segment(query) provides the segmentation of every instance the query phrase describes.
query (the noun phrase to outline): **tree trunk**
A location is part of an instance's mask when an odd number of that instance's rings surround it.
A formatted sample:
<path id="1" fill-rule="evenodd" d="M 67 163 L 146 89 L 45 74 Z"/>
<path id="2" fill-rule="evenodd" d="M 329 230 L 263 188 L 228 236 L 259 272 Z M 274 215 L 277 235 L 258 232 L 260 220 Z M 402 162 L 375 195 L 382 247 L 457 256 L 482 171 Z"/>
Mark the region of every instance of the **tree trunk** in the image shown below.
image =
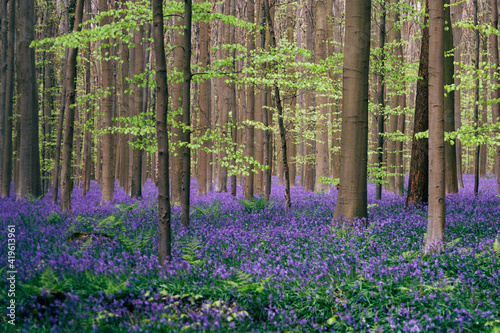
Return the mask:
<path id="1" fill-rule="evenodd" d="M 448 140 L 445 144 L 445 170 L 446 168 L 445 183 L 446 193 L 458 193 L 458 188 L 456 150 Z M 453 90 L 446 94 L 444 102 L 445 122 L 444 121 L 445 132 L 451 132 L 455 130 L 455 91 Z M 445 17 L 447 30 L 444 33 L 444 44 L 445 52 L 453 51 L 453 36 L 451 22 L 451 12 L 449 4 L 450 0 L 445 0 L 446 5 L 445 10 Z M 444 69 L 445 81 L 445 85 L 452 85 L 454 82 L 454 55 L 448 55 L 445 59 Z"/>
<path id="2" fill-rule="evenodd" d="M 9 197 L 12 178 L 13 148 L 13 138 L 12 134 L 13 126 L 12 118 L 13 114 L 13 105 L 14 77 L 14 58 L 15 36 L 15 29 L 16 5 L 15 0 L 10 0 L 9 5 L 9 18 L 8 31 L 6 48 L 3 49 L 7 56 L 6 60 L 7 64 L 5 80 L 5 99 L 4 106 L 5 120 L 4 145 L 2 165 L 2 169 L 1 198 Z"/>
<path id="3" fill-rule="evenodd" d="M 113 125 L 112 121 L 113 109 L 113 66 L 112 59 L 107 59 L 111 54 L 111 49 L 108 45 L 101 49 L 102 56 L 105 58 L 102 61 L 102 80 L 103 90 L 107 92 L 102 98 L 102 108 L 101 112 L 105 115 L 102 117 L 101 128 L 107 130 Z M 101 184 L 102 194 L 101 203 L 113 202 L 114 182 L 113 153 L 113 135 L 111 132 L 107 132 L 103 135 L 102 142 L 102 167 Z M 108 10 L 107 0 L 99 0 L 99 8 L 100 12 L 104 12 Z M 103 26 L 111 23 L 111 16 L 104 16 L 101 20 L 101 26 Z M 111 40 L 104 40 L 103 44 L 111 44 Z"/>
<path id="4" fill-rule="evenodd" d="M 428 148 L 428 138 L 415 139 L 415 134 L 427 131 L 429 128 L 429 91 L 428 87 L 429 77 L 428 67 L 429 59 L 429 32 L 427 14 L 424 20 L 424 27 L 422 28 L 421 49 L 417 85 L 417 89 L 415 105 L 415 109 L 413 137 L 411 152 L 408 192 L 405 205 L 408 207 L 412 204 L 426 204 L 428 201 L 428 189 L 429 180 L 428 167 L 429 163 Z M 426 1 L 426 8 L 429 8 L 427 0 Z"/>
<path id="5" fill-rule="evenodd" d="M 245 125 L 244 129 L 245 137 L 245 156 L 255 159 L 255 130 L 253 125 Z M 254 85 L 252 82 L 247 88 L 247 106 L 245 114 L 245 119 L 248 121 L 255 121 L 255 98 Z M 243 192 L 244 196 L 248 201 L 254 198 L 254 172 L 252 171 L 254 167 L 250 165 L 251 170 L 249 170 L 249 174 L 243 178 Z M 251 52 L 255 50 L 255 30 L 249 32 L 247 39 L 247 58 L 250 60 Z M 252 24 L 255 23 L 255 6 L 253 1 L 247 2 L 247 21 Z"/>
<path id="6" fill-rule="evenodd" d="M 305 140 L 304 144 L 305 156 L 307 160 L 304 169 L 304 191 L 313 191 L 315 187 L 315 160 L 316 147 L 315 149 L 316 142 L 313 140 Z M 310 0 L 308 3 L 308 11 L 306 15 L 307 24 L 306 37 L 306 48 L 311 51 L 313 55 L 310 60 L 311 62 L 315 62 L 314 53 L 314 24 L 315 22 L 313 5 L 314 1 Z M 311 90 L 307 89 L 305 92 L 305 107 L 309 110 L 306 112 L 312 113 L 316 113 L 315 107 L 316 103 L 315 96 Z M 315 129 L 315 125 L 312 121 L 308 120 L 306 126 L 308 131 L 312 131 Z"/>
<path id="7" fill-rule="evenodd" d="M 207 77 L 199 84 L 199 108 L 200 112 L 199 114 L 201 135 L 205 134 L 209 129 L 211 124 L 211 106 L 210 85 L 211 79 Z M 211 146 L 209 140 L 204 140 L 201 149 L 199 150 L 198 173 L 198 195 L 206 195 L 209 190 L 208 185 L 209 161 L 209 156 L 206 150 Z M 199 49 L 200 61 L 202 68 L 208 69 L 210 61 L 210 50 L 209 27 L 209 23 L 202 20 L 199 23 Z M 206 3 L 209 0 L 205 0 Z"/>
<path id="8" fill-rule="evenodd" d="M 341 147 L 340 185 L 337 203 L 334 214 L 334 220 L 340 218 L 352 221 L 356 218 L 367 218 L 367 171 L 368 121 L 368 91 L 371 15 L 371 0 L 366 0 L 346 1 L 346 28 L 345 39 L 350 43 L 346 43 L 344 52 L 343 87 L 343 109 Z"/>
<path id="9" fill-rule="evenodd" d="M 491 37 L 491 52 L 492 60 L 494 68 L 494 75 L 492 75 L 491 83 L 494 88 L 493 92 L 493 99 L 497 101 L 500 97 L 499 77 L 500 73 L 500 66 L 499 53 L 498 38 L 494 33 Z M 496 146 L 496 154 L 494 155 L 495 163 L 497 167 L 495 171 L 495 175 L 497 179 L 497 195 L 500 196 L 500 174 L 498 168 L 500 165 L 500 146 Z M 492 16 L 492 24 L 494 29 L 498 29 L 498 0 L 491 0 Z M 494 119 L 496 119 L 496 122 L 500 122 L 500 106 L 498 102 L 492 104 L 491 111 Z"/>
<path id="10" fill-rule="evenodd" d="M 17 55 L 23 55 L 16 58 L 17 80 L 17 90 L 20 95 L 18 99 L 21 111 L 21 124 L 19 158 L 19 171 L 20 191 L 18 199 L 24 199 L 31 195 L 36 198 L 41 195 L 40 165 L 39 154 L 39 144 L 38 135 L 39 131 L 38 122 L 38 106 L 37 85 L 35 61 L 35 50 L 29 46 L 34 39 L 35 25 L 35 5 L 33 1 L 25 0 L 20 0 L 16 3 L 17 7 L 16 14 L 17 12 L 16 29 L 17 33 L 16 40 Z"/>
<path id="11" fill-rule="evenodd" d="M 296 155 L 296 145 L 295 141 L 296 139 L 293 131 L 289 131 L 286 133 L 287 151 L 288 155 L 287 160 L 289 167 L 289 174 L 291 186 L 295 186 L 296 172 L 296 165 L 295 161 Z M 294 36 L 295 22 L 294 20 L 296 8 L 294 4 L 291 3 L 287 5 L 287 40 L 290 44 L 294 42 Z M 295 115 L 296 103 L 296 99 L 297 89 L 293 88 L 290 93 L 290 100 L 289 104 L 290 112 L 289 110 L 290 116 L 289 118 L 293 119 Z M 293 128 L 293 120 L 290 120 L 286 127 L 289 128 Z M 293 74 L 294 70 L 293 66 L 289 66 L 288 70 L 289 74 Z"/>
<path id="12" fill-rule="evenodd" d="M 477 137 L 478 133 L 479 115 L 479 68 L 480 42 L 480 38 L 479 31 L 477 28 L 475 31 L 475 51 L 474 59 L 476 78 L 475 82 L 474 95 L 474 120 L 475 136 Z M 479 181 L 479 167 L 480 147 L 478 144 L 475 151 L 474 168 L 474 195 L 478 195 Z M 476 28 L 478 24 L 478 4 L 477 0 L 473 0 L 474 12 L 474 19 L 473 23 Z"/>
<path id="13" fill-rule="evenodd" d="M 158 196 L 159 232 L 158 259 L 160 264 L 164 267 L 171 259 L 171 212 L 169 190 L 169 161 L 167 124 L 168 102 L 167 75 L 167 71 L 164 46 L 163 17 L 163 8 L 161 0 L 152 0 L 153 18 L 153 35 L 154 49 L 156 57 L 156 92 L 157 90 L 156 126 L 158 145 Z"/>
<path id="14" fill-rule="evenodd" d="M 444 0 L 429 1 L 429 103 L 429 198 L 427 231 L 425 241 L 425 252 L 441 251 L 443 245 L 445 224 L 445 158 L 444 135 L 444 24 Z"/>
<path id="15" fill-rule="evenodd" d="M 324 93 L 320 91 L 316 91 L 316 104 L 319 109 L 319 116 L 316 125 L 316 170 L 315 191 L 327 193 L 330 193 L 330 184 L 321 181 L 321 178 L 326 178 L 330 176 L 329 167 L 329 156 L 328 133 L 329 122 L 328 121 L 329 108 L 327 104 L 328 100 Z M 326 31 L 327 10 L 325 4 L 321 1 L 317 1 L 315 4 L 315 63 L 320 64 L 325 60 L 327 55 L 326 44 L 327 44 Z"/>
<path id="16" fill-rule="evenodd" d="M 8 11 L 7 0 L 2 0 L 0 3 L 0 46 L 2 51 L 0 54 L 0 124 L 0 188 L 2 185 L 3 165 L 4 153 L 5 127 L 6 116 L 5 107 L 6 85 L 5 85 L 7 74 L 7 69 L 8 29 Z"/>
<path id="17" fill-rule="evenodd" d="M 377 144 L 377 165 L 382 171 L 383 161 L 384 136 L 385 128 L 384 130 L 385 120 L 385 80 L 384 76 L 385 60 L 385 52 L 386 20 L 386 5 L 385 0 L 383 1 L 381 11 L 381 21 L 379 27 L 379 47 L 381 51 L 380 67 L 381 71 L 377 75 L 377 89 L 376 89 L 378 109 L 377 125 L 378 129 Z M 379 175 L 376 185 L 376 191 L 375 196 L 376 200 L 382 200 L 382 183 L 383 177 Z"/>
<path id="18" fill-rule="evenodd" d="M 184 148 L 182 156 L 181 188 L 181 222 L 185 229 L 189 227 L 190 193 L 191 159 L 191 154 L 189 146 L 190 140 L 190 105 L 191 101 L 190 97 L 191 73 L 191 46 L 192 12 L 192 0 L 185 0 L 184 25 L 184 37 L 183 78 L 182 101 L 182 122 L 186 129 L 183 130 L 181 140 L 187 144 Z"/>
<path id="19" fill-rule="evenodd" d="M 132 149 L 132 166 L 131 189 L 131 198 L 139 198 L 142 194 L 141 190 L 142 186 L 141 176 L 142 172 L 142 159 L 143 151 L 139 148 Z M 144 29 L 143 25 L 139 25 L 138 30 L 134 31 L 135 39 L 135 59 L 133 75 L 142 75 L 144 68 L 144 51 L 142 41 Z M 143 89 L 140 85 L 139 79 L 135 79 L 134 82 L 133 87 L 135 91 L 133 100 L 134 102 L 134 110 L 133 115 L 139 119 L 143 117 L 143 108 L 144 98 Z M 139 135 L 132 137 L 134 141 L 142 139 Z"/>

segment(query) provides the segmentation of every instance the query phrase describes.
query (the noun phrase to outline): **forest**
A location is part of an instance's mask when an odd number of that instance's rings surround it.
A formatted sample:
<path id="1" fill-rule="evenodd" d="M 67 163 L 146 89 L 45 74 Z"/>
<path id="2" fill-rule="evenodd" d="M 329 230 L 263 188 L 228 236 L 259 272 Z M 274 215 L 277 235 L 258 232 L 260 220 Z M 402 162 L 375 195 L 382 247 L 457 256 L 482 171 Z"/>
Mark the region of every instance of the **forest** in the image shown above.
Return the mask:
<path id="1" fill-rule="evenodd" d="M 500 78 L 498 0 L 15 0 L 0 0 L 0 217 L 1 235 L 0 328 L 9 332 L 500 332 Z"/>

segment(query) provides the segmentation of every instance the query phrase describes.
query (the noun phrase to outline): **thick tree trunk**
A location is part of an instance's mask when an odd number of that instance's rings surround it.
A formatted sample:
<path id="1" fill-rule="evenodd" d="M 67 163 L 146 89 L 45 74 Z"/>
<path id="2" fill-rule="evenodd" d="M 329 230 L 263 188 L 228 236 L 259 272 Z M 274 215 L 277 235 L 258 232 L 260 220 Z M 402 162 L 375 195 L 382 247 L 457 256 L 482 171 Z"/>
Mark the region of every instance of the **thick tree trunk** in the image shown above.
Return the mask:
<path id="1" fill-rule="evenodd" d="M 316 91 L 316 104 L 319 109 L 319 117 L 316 124 L 316 170 L 315 191 L 329 193 L 330 191 L 330 184 L 322 182 L 320 178 L 326 178 L 330 176 L 329 167 L 329 156 L 328 133 L 329 124 L 328 120 L 329 108 L 327 105 L 328 100 L 324 93 L 320 91 Z M 315 4 L 315 61 L 318 65 L 325 60 L 327 55 L 326 45 L 327 41 L 326 34 L 327 9 L 325 5 L 322 1 L 317 1 Z"/>
<path id="2" fill-rule="evenodd" d="M 156 126 L 158 145 L 158 198 L 159 230 L 158 261 L 164 268 L 171 259 L 171 212 L 169 190 L 169 161 L 167 123 L 168 104 L 167 71 L 164 46 L 163 17 L 162 0 L 152 0 L 153 18 L 153 33 L 154 49 L 156 57 L 156 92 L 157 90 Z"/>
<path id="3" fill-rule="evenodd" d="M 1 198 L 9 197 L 12 177 L 13 149 L 13 139 L 12 135 L 13 125 L 12 121 L 13 111 L 14 72 L 14 58 L 15 36 L 15 31 L 16 5 L 15 0 L 9 0 L 9 19 L 7 41 L 6 48 L 3 49 L 7 56 L 6 63 L 7 66 L 5 80 L 5 98 L 3 111 L 5 114 L 4 150 L 3 151 L 2 167 Z"/>
<path id="4" fill-rule="evenodd" d="M 350 43 L 346 43 L 344 52 L 343 87 L 343 106 L 340 175 L 340 185 L 337 203 L 334 214 L 334 220 L 340 218 L 352 221 L 356 218 L 367 218 L 367 171 L 368 121 L 368 86 L 369 70 L 371 14 L 371 0 L 366 0 L 346 1 L 346 28 L 345 39 Z"/>
<path id="5" fill-rule="evenodd" d="M 429 75 L 428 71 L 429 55 L 429 32 L 427 15 L 425 16 L 424 25 L 422 29 L 421 48 L 417 87 L 413 136 L 410 165 L 408 192 L 405 205 L 408 207 L 412 204 L 426 204 L 428 201 L 428 179 L 429 181 L 428 170 L 429 159 L 428 152 L 428 138 L 415 139 L 415 134 L 427 131 L 429 128 L 429 92 L 428 85 Z M 428 1 L 426 1 L 426 8 L 428 8 Z"/>
<path id="6" fill-rule="evenodd" d="M 434 0 L 429 2 L 429 104 L 429 198 L 427 231 L 425 241 L 425 252 L 431 252 L 438 251 L 442 248 L 444 239 L 445 219 L 445 158 L 444 135 L 444 32 L 444 0 Z"/>
<path id="7" fill-rule="evenodd" d="M 17 80 L 17 90 L 20 95 L 18 99 L 21 111 L 21 124 L 19 158 L 19 171 L 20 191 L 18 199 L 24 199 L 31 195 L 36 198 L 41 195 L 40 163 L 39 154 L 39 144 L 38 135 L 39 131 L 38 122 L 38 106 L 37 85 L 35 61 L 35 50 L 30 46 L 35 36 L 35 5 L 33 1 L 25 0 L 20 0 L 16 2 L 17 8 L 16 32 L 17 30 L 16 43 L 17 55 L 23 55 L 16 58 Z"/>
<path id="8" fill-rule="evenodd" d="M 106 91 L 102 99 L 102 113 L 105 115 L 102 117 L 101 128 L 107 130 L 113 125 L 112 121 L 113 109 L 113 66 L 112 59 L 107 59 L 111 54 L 111 49 L 108 45 L 101 49 L 102 55 L 105 59 L 102 60 L 102 78 L 103 90 Z M 113 153 L 113 135 L 110 131 L 103 135 L 102 142 L 102 167 L 101 184 L 102 194 L 101 203 L 113 202 L 114 182 Z M 99 0 L 99 8 L 100 12 L 108 11 L 108 5 L 106 0 Z M 101 25 L 103 26 L 111 23 L 111 16 L 106 16 L 101 19 Z M 103 44 L 110 44 L 111 40 L 104 40 Z"/>
<path id="9" fill-rule="evenodd" d="M 496 88 L 493 91 L 493 99 L 498 100 L 500 97 L 500 90 L 499 83 L 500 67 L 498 39 L 497 35 L 492 35 L 491 40 L 491 52 L 492 60 L 494 68 L 494 74 L 491 80 L 492 86 Z M 500 165 L 500 146 L 497 146 L 496 150 L 495 159 L 496 170 L 495 171 L 495 175 L 497 179 L 497 195 L 500 195 L 500 173 L 498 169 Z M 498 29 L 498 0 L 490 0 L 491 4 L 492 12 L 491 11 L 492 18 L 492 22 L 493 28 Z M 500 105 L 497 103 L 493 103 L 491 111 L 494 119 L 496 119 L 496 122 L 500 122 Z"/>

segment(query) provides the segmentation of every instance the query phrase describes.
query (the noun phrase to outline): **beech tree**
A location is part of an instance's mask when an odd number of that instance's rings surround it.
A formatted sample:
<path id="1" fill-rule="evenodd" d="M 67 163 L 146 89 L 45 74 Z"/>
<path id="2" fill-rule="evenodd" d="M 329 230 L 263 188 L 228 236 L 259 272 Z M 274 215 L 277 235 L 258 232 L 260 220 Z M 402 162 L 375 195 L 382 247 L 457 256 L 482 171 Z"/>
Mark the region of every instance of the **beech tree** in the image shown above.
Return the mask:
<path id="1" fill-rule="evenodd" d="M 346 24 L 345 39 L 349 41 L 344 47 L 343 91 L 343 103 L 340 175 L 340 183 L 337 203 L 334 214 L 334 220 L 340 217 L 351 221 L 367 217 L 367 171 L 368 121 L 368 82 L 370 47 L 371 13 L 371 0 L 366 0 L 346 1 Z"/>
<path id="2" fill-rule="evenodd" d="M 442 248 L 444 239 L 445 217 L 445 167 L 444 124 L 444 22 L 444 0 L 434 0 L 429 2 L 429 121 L 429 198 L 427 231 L 425 239 L 425 252 L 439 251 Z"/>

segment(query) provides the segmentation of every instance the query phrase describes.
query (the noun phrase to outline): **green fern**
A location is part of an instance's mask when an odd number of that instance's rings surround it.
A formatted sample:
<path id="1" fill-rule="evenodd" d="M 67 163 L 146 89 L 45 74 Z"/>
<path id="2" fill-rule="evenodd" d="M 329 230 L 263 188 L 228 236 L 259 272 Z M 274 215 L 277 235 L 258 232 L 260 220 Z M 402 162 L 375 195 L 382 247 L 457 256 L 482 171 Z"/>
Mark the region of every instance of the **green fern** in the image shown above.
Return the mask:
<path id="1" fill-rule="evenodd" d="M 274 202 L 274 201 L 270 203 L 263 197 L 257 197 L 252 200 L 238 199 L 236 200 L 244 207 L 244 211 L 247 213 L 257 212 L 262 210 L 267 207 L 272 207 Z"/>
<path id="2" fill-rule="evenodd" d="M 200 260 L 201 259 L 196 259 L 198 251 L 199 251 L 202 246 L 203 243 L 196 238 L 197 237 L 193 237 L 192 239 L 188 241 L 181 245 L 181 249 L 184 254 L 182 257 L 185 260 L 192 266 L 196 266 L 200 267 L 208 260 L 204 259 Z"/>
<path id="3" fill-rule="evenodd" d="M 222 214 L 222 212 L 220 208 L 222 203 L 220 201 L 216 201 L 207 206 L 192 206 L 195 211 L 197 212 L 198 216 L 204 216 L 209 217 L 212 213 L 214 217 L 217 218 Z"/>
<path id="4" fill-rule="evenodd" d="M 236 281 L 229 281 L 231 280 L 222 281 L 226 284 L 235 287 L 237 292 L 242 294 L 250 292 L 258 293 L 262 293 L 265 289 L 265 285 L 269 282 L 273 275 L 272 275 L 261 281 L 255 282 L 250 282 L 253 280 L 253 276 L 250 273 L 242 271 L 236 271 Z"/>

